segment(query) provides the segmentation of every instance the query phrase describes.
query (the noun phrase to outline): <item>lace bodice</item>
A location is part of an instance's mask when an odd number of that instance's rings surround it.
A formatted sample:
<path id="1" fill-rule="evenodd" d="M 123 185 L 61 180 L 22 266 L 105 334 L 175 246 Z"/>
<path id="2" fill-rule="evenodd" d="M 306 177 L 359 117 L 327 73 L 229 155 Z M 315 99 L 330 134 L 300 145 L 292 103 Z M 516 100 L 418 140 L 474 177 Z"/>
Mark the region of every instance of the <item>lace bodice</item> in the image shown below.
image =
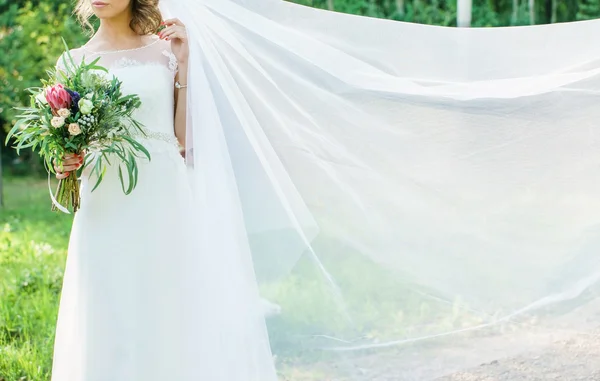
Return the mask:
<path id="1" fill-rule="evenodd" d="M 110 75 L 116 75 L 122 82 L 122 89 L 124 94 L 136 94 L 140 96 L 142 104 L 135 114 L 135 118 L 143 124 L 148 134 L 148 138 L 136 137 L 144 146 L 151 151 L 155 152 L 173 148 L 177 143 L 174 132 L 174 80 L 177 69 L 177 61 L 170 49 L 170 44 L 156 37 L 151 39 L 149 43 L 141 48 L 115 51 L 93 52 L 84 47 L 72 50 L 71 54 L 76 62 L 80 62 L 83 58 L 88 63 L 100 57 L 98 64 L 107 68 Z M 56 66 L 63 66 L 61 58 Z"/>

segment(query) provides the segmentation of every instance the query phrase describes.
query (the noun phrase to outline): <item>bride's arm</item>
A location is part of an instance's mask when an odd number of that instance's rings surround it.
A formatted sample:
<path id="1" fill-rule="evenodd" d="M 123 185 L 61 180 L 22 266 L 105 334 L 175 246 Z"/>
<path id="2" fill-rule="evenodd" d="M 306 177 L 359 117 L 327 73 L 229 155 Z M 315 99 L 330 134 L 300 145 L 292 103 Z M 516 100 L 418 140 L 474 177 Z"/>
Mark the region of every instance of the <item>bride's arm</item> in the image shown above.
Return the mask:
<path id="1" fill-rule="evenodd" d="M 185 148 L 186 128 L 187 96 L 187 87 L 180 88 L 175 88 L 175 134 L 181 145 Z M 179 70 L 175 80 L 182 86 L 187 86 L 187 70 L 188 72 L 187 62 L 181 63 L 180 61 L 179 66 Z"/>
<path id="2" fill-rule="evenodd" d="M 178 62 L 178 72 L 175 79 L 177 84 L 182 87 L 176 86 L 175 91 L 175 134 L 182 146 L 185 147 L 186 129 L 187 90 L 187 82 L 188 64 L 189 50 L 186 29 L 184 24 L 179 19 L 170 19 L 163 22 L 167 26 L 159 35 L 160 38 L 167 41 L 171 41 L 171 49 Z"/>

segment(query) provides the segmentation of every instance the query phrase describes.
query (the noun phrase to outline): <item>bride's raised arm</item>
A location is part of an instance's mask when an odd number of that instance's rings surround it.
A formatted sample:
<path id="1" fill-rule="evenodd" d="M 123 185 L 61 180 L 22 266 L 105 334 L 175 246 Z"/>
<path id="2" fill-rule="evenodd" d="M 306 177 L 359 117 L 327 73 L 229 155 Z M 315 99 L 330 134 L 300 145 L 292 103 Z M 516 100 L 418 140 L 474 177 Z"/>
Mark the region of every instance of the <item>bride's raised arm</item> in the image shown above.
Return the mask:
<path id="1" fill-rule="evenodd" d="M 171 48 L 173 53 L 177 59 L 178 63 L 178 71 L 175 78 L 175 134 L 181 145 L 185 147 L 186 122 L 187 90 L 187 83 L 188 61 L 189 51 L 185 26 L 179 19 L 174 18 L 164 21 L 166 28 L 159 33 L 159 37 L 167 41 L 171 41 Z"/>

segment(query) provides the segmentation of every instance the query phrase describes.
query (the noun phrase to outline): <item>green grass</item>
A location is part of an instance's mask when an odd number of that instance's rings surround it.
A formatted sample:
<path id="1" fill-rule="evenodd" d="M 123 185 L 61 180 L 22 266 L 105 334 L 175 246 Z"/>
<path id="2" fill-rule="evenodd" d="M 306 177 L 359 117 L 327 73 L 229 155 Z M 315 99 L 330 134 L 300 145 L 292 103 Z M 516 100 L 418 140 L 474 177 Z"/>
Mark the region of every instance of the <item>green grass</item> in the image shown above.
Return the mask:
<path id="1" fill-rule="evenodd" d="M 0 380 L 11 381 L 44 381 L 49 379 L 50 373 L 52 348 L 59 296 L 71 222 L 71 217 L 50 212 L 47 186 L 43 181 L 28 179 L 6 179 L 5 184 L 5 207 L 0 210 Z"/>
<path id="2" fill-rule="evenodd" d="M 284 381 L 320 381 L 328 379 L 343 379 L 332 373 L 331 362 L 336 360 L 337 354 L 320 350 L 324 346 L 339 345 L 314 335 L 326 335 L 363 343 L 410 337 L 460 328 L 467 324 L 477 325 L 477 318 L 468 313 L 464 304 L 458 303 L 441 304 L 428 298 L 400 280 L 396 274 L 370 262 L 364 257 L 332 239 L 320 238 L 315 242 L 315 248 L 326 255 L 321 258 L 340 286 L 344 294 L 336 296 L 309 258 L 303 258 L 289 277 L 276 283 L 264 285 L 261 291 L 264 296 L 282 306 L 282 315 L 269 319 L 269 328 L 274 352 Z M 5 207 L 0 210 L 0 381 L 46 381 L 50 379 L 53 339 L 64 266 L 72 217 L 50 211 L 47 183 L 43 180 L 10 178 L 5 181 Z"/>

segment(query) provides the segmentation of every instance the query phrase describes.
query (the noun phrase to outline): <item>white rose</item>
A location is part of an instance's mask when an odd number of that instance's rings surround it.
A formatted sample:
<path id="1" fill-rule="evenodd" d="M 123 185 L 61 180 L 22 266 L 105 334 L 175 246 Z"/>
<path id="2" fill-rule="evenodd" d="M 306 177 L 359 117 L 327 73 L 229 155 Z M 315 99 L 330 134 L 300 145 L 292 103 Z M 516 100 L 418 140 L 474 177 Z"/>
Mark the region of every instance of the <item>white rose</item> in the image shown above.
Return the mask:
<path id="1" fill-rule="evenodd" d="M 91 113 L 93 108 L 93 102 L 87 99 L 81 99 L 78 104 L 80 110 L 83 115 L 87 115 Z"/>
<path id="2" fill-rule="evenodd" d="M 47 105 L 48 103 L 45 96 L 45 91 L 43 91 L 41 92 L 35 96 L 35 98 L 39 103 L 43 105 Z"/>
<path id="3" fill-rule="evenodd" d="M 90 101 L 93 97 L 93 93 L 89 93 L 87 94 L 86 94 L 85 98 L 89 99 Z"/>
<path id="4" fill-rule="evenodd" d="M 69 117 L 71 113 L 69 112 L 71 111 L 65 108 L 62 108 L 57 111 L 57 113 L 60 117 L 65 118 Z"/>
<path id="5" fill-rule="evenodd" d="M 79 125 L 76 123 L 72 123 L 68 125 L 68 130 L 70 134 L 75 136 L 81 134 L 82 132 Z"/>
<path id="6" fill-rule="evenodd" d="M 64 118 L 63 118 L 59 116 L 54 116 L 51 121 L 51 125 L 55 128 L 59 128 L 63 126 L 64 126 L 65 122 Z"/>

